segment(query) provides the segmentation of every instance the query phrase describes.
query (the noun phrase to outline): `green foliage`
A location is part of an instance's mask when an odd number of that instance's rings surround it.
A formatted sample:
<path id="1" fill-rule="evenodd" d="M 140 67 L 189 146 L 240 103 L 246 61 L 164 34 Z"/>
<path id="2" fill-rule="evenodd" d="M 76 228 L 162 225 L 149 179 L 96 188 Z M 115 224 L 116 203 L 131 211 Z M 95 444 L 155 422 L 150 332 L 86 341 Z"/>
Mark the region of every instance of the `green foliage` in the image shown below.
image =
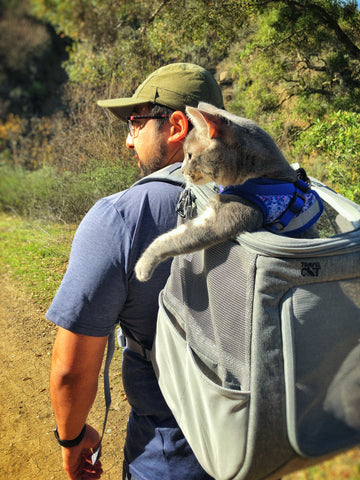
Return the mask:
<path id="1" fill-rule="evenodd" d="M 244 17 L 243 0 L 194 1 L 178 2 L 174 0 L 166 0 L 151 2 L 123 0 L 119 2 L 94 0 L 30 0 L 33 14 L 55 26 L 58 33 L 71 39 L 73 43 L 68 48 L 69 59 L 64 65 L 69 76 L 70 81 L 79 86 L 101 90 L 111 88 L 111 93 L 117 95 L 130 94 L 148 73 L 166 63 L 177 61 L 189 61 L 214 69 L 216 65 L 227 53 L 231 46 Z M 222 18 L 220 23 L 218 17 L 220 10 Z"/>
<path id="2" fill-rule="evenodd" d="M 154 7 L 153 3 L 140 0 L 131 1 L 129 0 L 120 0 L 115 2 L 112 0 L 30 0 L 31 11 L 35 16 L 52 24 L 58 32 L 70 38 L 74 41 L 88 41 L 98 48 L 115 44 L 119 38 L 126 38 L 126 34 L 133 30 L 137 30 L 150 17 Z M 125 27 L 126 31 L 122 31 Z"/>
<path id="3" fill-rule="evenodd" d="M 315 157 L 318 168 L 319 173 L 319 166 L 323 173 L 323 178 L 329 182 L 340 193 L 360 204 L 360 161 L 359 157 L 360 145 L 360 113 L 339 111 L 326 117 L 322 121 L 318 120 L 307 130 L 302 133 L 295 145 L 295 150 L 303 159 L 302 161 L 310 163 Z"/>
<path id="4" fill-rule="evenodd" d="M 14 168 L 7 166 L 0 167 L 0 207 L 2 211 L 12 212 L 28 218 L 38 218 L 49 221 L 78 222 L 98 199 L 126 188 L 135 181 L 137 173 L 136 169 L 130 165 L 126 168 L 120 162 L 111 164 L 105 162 L 101 163 L 93 161 L 86 164 L 84 170 L 75 175 L 69 171 L 59 173 L 52 167 L 45 166 L 35 171 L 29 171 L 20 167 Z"/>
<path id="5" fill-rule="evenodd" d="M 72 83 L 90 88 L 98 88 L 103 89 L 115 80 L 121 87 L 119 94 L 130 93 L 144 76 L 147 71 L 151 71 L 157 62 L 147 44 L 146 38 L 139 30 L 151 17 L 153 4 L 149 2 L 123 0 L 116 2 L 109 0 L 30 0 L 33 14 L 43 20 L 50 22 L 61 36 L 66 36 L 72 40 L 72 44 L 68 48 L 69 59 L 64 65 Z"/>
<path id="6" fill-rule="evenodd" d="M 230 48 L 245 17 L 246 10 L 242 7 L 244 2 L 240 0 L 228 1 L 224 0 L 208 1 L 189 0 L 185 2 L 169 1 L 163 8 L 160 15 L 156 16 L 149 30 L 149 40 L 156 53 L 160 54 L 163 62 L 170 62 L 180 60 L 197 63 L 211 68 L 224 58 Z M 221 21 L 218 20 L 221 14 Z"/>
<path id="7" fill-rule="evenodd" d="M 357 14 L 346 16 L 344 5 L 352 3 L 327 0 L 307 2 L 293 2 L 289 1 L 267 2 L 268 6 L 264 8 L 264 2 L 251 2 L 256 11 L 262 13 L 253 17 L 249 28 L 243 31 L 244 40 L 231 52 L 230 57 L 236 81 L 234 100 L 229 107 L 268 125 L 269 129 L 277 138 L 281 131 L 275 129 L 273 123 L 274 114 L 278 118 L 277 127 L 284 128 L 285 123 L 292 123 L 301 127 L 308 126 L 314 118 L 321 118 L 326 114 L 340 109 L 345 110 L 360 111 L 360 49 L 357 54 L 355 43 L 359 41 L 359 32 L 360 20 L 357 8 L 353 11 Z M 339 41 L 339 31 L 343 33 L 344 41 Z"/>
<path id="8" fill-rule="evenodd" d="M 349 195 L 348 189 L 354 189 L 353 198 L 358 198 L 356 172 L 345 173 L 340 166 L 344 156 L 347 165 L 356 164 L 355 152 L 358 147 L 354 140 L 344 141 L 337 130 L 315 131 L 316 124 L 324 130 L 337 111 L 360 114 L 360 11 L 354 1 L 336 0 L 277 1 L 265 0 L 156 0 L 152 1 L 134 0 L 9 0 L 2 3 L 8 8 L 3 17 L 3 34 L 0 38 L 0 52 L 4 60 L 3 64 L 15 69 L 20 64 L 33 66 L 37 52 L 41 58 L 47 58 L 49 38 L 43 22 L 49 22 L 58 34 L 57 39 L 68 42 L 68 58 L 64 65 L 69 79 L 61 99 L 67 106 L 66 111 L 46 117 L 23 118 L 19 115 L 5 115 L 0 123 L 0 160 L 5 164 L 1 167 L 0 208 L 14 209 L 27 215 L 71 220 L 79 218 L 98 197 L 122 188 L 134 179 L 134 169 L 120 179 L 120 164 L 114 167 L 113 158 L 126 159 L 122 124 L 96 105 L 96 99 L 131 95 L 136 87 L 150 72 L 166 63 L 178 61 L 195 62 L 215 72 L 219 81 L 223 83 L 226 107 L 231 111 L 254 119 L 272 134 L 291 162 L 302 148 L 311 161 L 318 155 L 334 159 L 334 166 L 326 163 L 327 178 Z M 46 84 L 35 75 L 25 87 L 21 82 L 11 89 L 12 97 L 22 104 L 25 93 L 42 105 L 48 102 Z M 28 3 L 37 20 L 34 24 L 44 36 L 31 38 L 31 18 L 28 14 L 24 22 L 18 15 L 16 27 L 28 44 L 23 48 L 10 39 L 12 11 L 22 12 Z M 328 151 L 317 141 L 307 147 L 311 132 L 314 137 L 323 134 L 328 138 Z M 341 117 L 339 121 L 344 124 L 343 137 L 354 138 L 347 119 Z M 6 52 L 17 50 L 19 54 L 6 56 Z M 324 160 L 315 163 L 324 170 Z"/>

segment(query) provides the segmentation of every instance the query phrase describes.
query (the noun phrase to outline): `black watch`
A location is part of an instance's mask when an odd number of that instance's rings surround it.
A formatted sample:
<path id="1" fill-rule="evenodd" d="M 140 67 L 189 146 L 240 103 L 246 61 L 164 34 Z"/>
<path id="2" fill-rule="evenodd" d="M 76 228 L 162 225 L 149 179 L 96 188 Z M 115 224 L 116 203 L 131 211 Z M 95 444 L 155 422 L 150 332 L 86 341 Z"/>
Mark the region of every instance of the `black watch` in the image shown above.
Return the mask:
<path id="1" fill-rule="evenodd" d="M 86 425 L 85 424 L 79 435 L 75 438 L 71 440 L 61 440 L 58 433 L 57 426 L 54 431 L 55 437 L 58 442 L 62 447 L 69 448 L 76 446 L 81 442 L 84 437 L 86 429 Z"/>

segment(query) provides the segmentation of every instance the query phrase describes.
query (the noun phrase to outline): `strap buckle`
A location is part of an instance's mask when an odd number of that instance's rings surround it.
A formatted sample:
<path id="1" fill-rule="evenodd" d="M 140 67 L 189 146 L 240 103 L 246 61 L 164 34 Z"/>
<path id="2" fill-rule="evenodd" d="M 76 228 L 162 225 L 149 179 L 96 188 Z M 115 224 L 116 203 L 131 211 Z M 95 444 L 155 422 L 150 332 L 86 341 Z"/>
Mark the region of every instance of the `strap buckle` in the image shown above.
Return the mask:
<path id="1" fill-rule="evenodd" d="M 295 192 L 289 203 L 288 208 L 291 212 L 295 214 L 299 214 L 303 208 L 305 203 L 305 196 L 301 193 L 299 191 L 295 191 Z"/>
<path id="2" fill-rule="evenodd" d="M 196 197 L 189 187 L 182 191 L 179 200 L 176 206 L 176 212 L 179 216 L 183 218 L 190 219 L 196 216 L 197 211 L 196 202 L 195 204 Z"/>
<path id="3" fill-rule="evenodd" d="M 116 334 L 118 344 L 120 348 L 125 348 L 127 345 L 126 336 L 123 331 L 121 327 L 119 327 Z"/>

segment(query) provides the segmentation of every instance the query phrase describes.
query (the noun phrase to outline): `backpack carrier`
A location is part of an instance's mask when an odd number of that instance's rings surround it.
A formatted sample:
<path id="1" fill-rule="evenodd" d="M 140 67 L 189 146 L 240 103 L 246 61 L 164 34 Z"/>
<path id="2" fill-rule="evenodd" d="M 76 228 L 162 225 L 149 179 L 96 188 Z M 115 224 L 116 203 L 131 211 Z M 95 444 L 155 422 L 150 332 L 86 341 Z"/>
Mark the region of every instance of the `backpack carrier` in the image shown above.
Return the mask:
<path id="1" fill-rule="evenodd" d="M 325 210 L 319 224 L 322 238 L 298 239 L 281 236 L 264 230 L 241 234 L 235 239 L 202 251 L 174 258 L 169 279 L 161 295 L 156 337 L 151 355 L 161 390 L 179 425 L 203 468 L 217 480 L 249 480 L 276 479 L 289 472 L 304 468 L 360 443 L 360 207 L 312 178 L 312 187 L 323 199 Z M 180 212 L 201 211 L 214 187 L 193 187 L 182 196 L 191 202 L 180 206 Z"/>

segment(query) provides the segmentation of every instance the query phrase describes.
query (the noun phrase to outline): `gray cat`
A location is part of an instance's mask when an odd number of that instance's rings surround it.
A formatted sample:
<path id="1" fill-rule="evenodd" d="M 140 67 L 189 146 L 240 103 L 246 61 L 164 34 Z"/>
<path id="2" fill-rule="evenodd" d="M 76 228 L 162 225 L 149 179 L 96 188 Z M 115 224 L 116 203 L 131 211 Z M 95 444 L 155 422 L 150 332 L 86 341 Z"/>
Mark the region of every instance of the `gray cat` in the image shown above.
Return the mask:
<path id="1" fill-rule="evenodd" d="M 213 182 L 225 188 L 223 193 L 213 195 L 203 213 L 198 217 L 183 224 L 154 240 L 142 255 L 134 269 L 139 281 L 147 281 L 159 263 L 170 257 L 203 249 L 231 238 L 244 231 L 253 232 L 270 223 L 265 217 L 269 208 L 274 209 L 274 204 L 286 197 L 290 201 L 301 201 L 302 192 L 296 198 L 294 184 L 299 180 L 297 174 L 288 163 L 271 137 L 251 120 L 236 116 L 205 103 L 200 103 L 198 108 L 187 107 L 186 112 L 193 126 L 184 143 L 184 151 L 185 157 L 182 168 L 182 172 L 188 182 L 197 185 Z M 292 188 L 294 192 L 290 193 L 281 191 L 269 198 L 262 190 L 267 188 L 268 179 Z M 252 188 L 259 188 L 252 185 L 253 179 L 258 179 L 266 185 L 254 196 Z M 310 190 L 312 197 L 306 200 L 307 206 L 313 206 L 321 200 Z M 238 192 L 230 187 L 234 185 L 241 189 L 245 188 L 247 192 Z M 280 214 L 275 204 L 275 210 L 271 215 L 278 218 Z M 306 224 L 301 230 L 307 230 L 310 225 Z M 282 224 L 275 231 L 283 229 Z M 311 226 L 317 219 L 319 215 L 312 221 Z M 265 197 L 266 204 L 261 203 Z M 309 193 L 304 193 L 303 198 Z"/>

